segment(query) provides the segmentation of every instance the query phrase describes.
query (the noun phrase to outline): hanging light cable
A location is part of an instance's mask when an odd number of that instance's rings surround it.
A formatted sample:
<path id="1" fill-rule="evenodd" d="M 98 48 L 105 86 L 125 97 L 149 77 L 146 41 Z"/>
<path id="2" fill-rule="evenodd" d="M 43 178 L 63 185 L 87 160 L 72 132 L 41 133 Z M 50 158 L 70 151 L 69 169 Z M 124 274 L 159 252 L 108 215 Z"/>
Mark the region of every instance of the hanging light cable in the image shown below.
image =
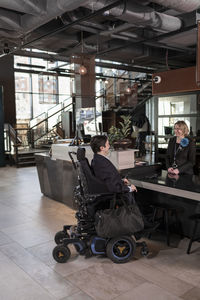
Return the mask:
<path id="1" fill-rule="evenodd" d="M 83 61 L 83 49 L 84 51 L 83 46 L 83 31 L 81 31 L 81 59 L 82 61 L 79 69 L 79 73 L 80 75 L 84 75 L 87 74 L 87 68 L 84 66 Z"/>

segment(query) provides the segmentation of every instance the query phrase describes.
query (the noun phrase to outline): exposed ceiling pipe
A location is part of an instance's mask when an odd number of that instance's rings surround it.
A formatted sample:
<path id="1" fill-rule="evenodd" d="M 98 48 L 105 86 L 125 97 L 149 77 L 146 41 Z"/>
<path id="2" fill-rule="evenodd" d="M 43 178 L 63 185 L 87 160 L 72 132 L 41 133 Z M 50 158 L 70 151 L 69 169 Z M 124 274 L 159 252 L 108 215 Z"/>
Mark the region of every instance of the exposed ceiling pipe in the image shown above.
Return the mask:
<path id="1" fill-rule="evenodd" d="M 82 21 L 80 25 L 75 25 L 72 27 L 81 31 L 84 31 L 96 34 L 99 34 L 100 32 L 100 30 L 104 30 L 105 28 L 105 26 L 92 22 L 86 21 L 83 22 Z M 64 25 L 70 24 L 69 20 L 66 19 L 64 15 L 60 16 L 60 18 Z M 76 15 L 71 13 L 67 14 L 70 16 L 71 21 L 75 21 L 79 19 L 75 16 Z"/>
<path id="2" fill-rule="evenodd" d="M 121 20 L 125 21 L 129 23 L 138 25 L 143 26 L 148 26 L 152 27 L 157 30 L 165 32 L 177 30 L 181 28 L 182 24 L 181 20 L 179 18 L 161 13 L 158 13 L 152 9 L 148 7 L 140 5 L 131 1 L 127 1 L 126 3 L 122 1 L 122 3 L 116 7 L 105 12 L 114 16 Z M 95 0 L 84 5 L 84 6 L 92 10 L 99 9 L 110 3 L 110 0 Z"/>
<path id="3" fill-rule="evenodd" d="M 109 30 L 105 30 L 100 32 L 100 36 L 101 35 L 109 36 L 109 35 L 118 33 L 129 29 L 134 27 L 133 24 L 126 23 L 124 24 L 123 24 L 113 28 L 109 28 Z M 137 35 L 133 33 L 132 34 L 136 36 L 134 36 L 136 39 Z"/>
<path id="4" fill-rule="evenodd" d="M 81 22 L 81 25 L 88 26 L 92 27 L 93 28 L 101 30 L 105 30 L 106 28 L 106 26 L 101 24 L 99 24 L 93 20 L 94 21 L 85 21 Z M 74 13 L 76 12 L 71 11 L 66 14 L 70 17 L 71 22 L 72 21 L 75 21 L 81 17 L 79 16 L 78 16 Z M 69 22 L 69 20 L 67 20 L 65 15 L 62 15 L 61 18 L 64 24 L 66 23 L 64 22 Z"/>
<path id="5" fill-rule="evenodd" d="M 195 10 L 199 8 L 200 8 L 200 1 L 198 0 L 178 0 L 180 1 L 174 0 L 151 0 L 151 2 L 153 2 L 163 6 L 166 7 L 174 9 L 180 12 L 190 12 Z"/>
<path id="6" fill-rule="evenodd" d="M 10 12 L 2 9 L 0 9 L 0 27 L 1 29 L 12 30 L 18 30 L 22 32 L 22 28 L 20 24 L 20 16 L 14 12 Z"/>
<path id="7" fill-rule="evenodd" d="M 12 1 L 8 0 L 1 0 L 0 3 L 1 8 L 9 9 L 15 11 L 21 12 L 37 16 L 39 14 L 45 13 L 46 9 L 47 0 L 42 0 L 44 1 L 38 0 L 16 0 Z"/>
<path id="8" fill-rule="evenodd" d="M 17 32 L 18 31 L 14 31 L 4 30 L 0 29 L 0 36 L 2 37 L 9 38 L 14 39 L 12 38 L 17 39 L 19 39 L 21 37 L 21 33 Z"/>
<path id="9" fill-rule="evenodd" d="M 43 7 L 37 15 L 33 15 L 27 14 L 21 15 L 16 13 L 12 11 L 0 10 L 0 28 L 8 30 L 14 30 L 13 35 L 10 31 L 10 37 L 14 38 L 15 32 L 17 29 L 21 33 L 21 37 L 22 37 L 32 31 L 55 18 L 63 14 L 68 11 L 78 8 L 80 5 L 85 4 L 88 0 L 45 0 L 45 6 L 43 1 L 36 1 L 28 0 L 27 2 L 30 8 L 32 1 L 34 6 L 37 3 L 43 2 Z M 16 6 L 23 1 L 17 0 L 19 1 L 13 0 L 15 1 L 7 1 L 10 3 L 7 5 L 10 9 L 17 10 Z M 3 1 L 3 5 L 7 3 L 6 1 Z M 7 32 L 4 34 L 6 35 L 9 33 Z M 41 4 L 39 7 L 41 8 Z M 21 5 L 22 7 L 22 2 Z"/>
<path id="10" fill-rule="evenodd" d="M 26 14 L 21 17 L 21 23 L 22 27 L 26 33 L 27 33 L 34 30 L 44 24 L 45 24 L 55 18 L 68 11 L 70 11 L 77 8 L 81 5 L 85 5 L 88 1 L 89 0 L 56 0 L 58 1 L 52 0 L 47 0 L 47 11 L 45 16 L 36 16 L 38 17 L 32 16 L 26 15 Z"/>

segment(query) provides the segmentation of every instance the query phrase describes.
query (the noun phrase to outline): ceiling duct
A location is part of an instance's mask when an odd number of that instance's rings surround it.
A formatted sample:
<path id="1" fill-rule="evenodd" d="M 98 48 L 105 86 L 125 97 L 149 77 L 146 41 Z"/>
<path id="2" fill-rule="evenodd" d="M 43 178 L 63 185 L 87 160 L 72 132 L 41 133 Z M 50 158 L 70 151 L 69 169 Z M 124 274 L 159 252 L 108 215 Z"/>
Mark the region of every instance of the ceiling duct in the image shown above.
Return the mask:
<path id="1" fill-rule="evenodd" d="M 183 24 L 179 18 L 162 13 L 159 13 L 153 10 L 152 8 L 137 4 L 130 0 L 123 3 L 118 6 L 111 9 L 105 12 L 106 13 L 114 16 L 121 20 L 125 21 L 129 23 L 141 26 L 141 27 L 145 26 L 149 26 L 159 31 L 167 32 L 172 31 L 179 30 Z M 89 2 L 84 6 L 92 10 L 96 10 L 100 9 L 113 2 L 109 0 L 94 0 L 96 1 Z"/>
<path id="2" fill-rule="evenodd" d="M 22 29 L 20 23 L 20 16 L 14 12 L 7 11 L 5 10 L 0 8 L 0 27 L 1 29 L 12 30 L 18 30 L 22 32 Z"/>
<path id="3" fill-rule="evenodd" d="M 0 7 L 3 8 L 11 10 L 25 13 L 29 14 L 34 15 L 42 14 L 45 10 L 46 12 L 46 6 L 47 0 L 43 1 L 39 0 L 14 0 L 16 1 L 1 0 L 0 3 Z"/>
<path id="4" fill-rule="evenodd" d="M 86 0 L 50 0 L 43 1 L 31 0 L 10 0 L 8 1 L 4 0 L 0 2 L 0 7 L 12 10 L 11 11 L 3 9 L 0 9 L 0 26 L 2 36 L 3 29 L 5 29 L 5 36 L 16 37 L 16 30 L 21 33 L 21 37 L 22 36 L 34 30 L 50 21 L 54 18 L 63 14 L 68 11 L 70 11 L 79 7 L 87 2 Z M 24 14 L 18 14 L 17 11 L 24 12 Z M 20 36 L 18 34 L 17 38 Z"/>
<path id="5" fill-rule="evenodd" d="M 198 0 L 178 0 L 180 1 L 174 0 L 151 0 L 151 2 L 153 2 L 168 8 L 171 8 L 180 12 L 190 12 L 195 10 L 199 8 L 200 8 L 200 1 Z"/>

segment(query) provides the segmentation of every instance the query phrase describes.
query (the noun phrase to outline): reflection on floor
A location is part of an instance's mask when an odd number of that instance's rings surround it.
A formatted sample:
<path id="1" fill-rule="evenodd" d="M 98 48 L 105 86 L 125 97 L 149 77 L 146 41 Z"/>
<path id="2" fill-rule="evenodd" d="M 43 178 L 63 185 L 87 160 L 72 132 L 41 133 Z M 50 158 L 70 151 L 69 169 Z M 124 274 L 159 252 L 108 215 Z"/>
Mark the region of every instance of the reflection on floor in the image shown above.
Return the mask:
<path id="1" fill-rule="evenodd" d="M 35 167 L 19 169 L 12 167 L 0 168 L 0 296 L 0 300 L 25 300 L 29 299 L 34 300 L 60 299 L 65 300 L 113 299 L 134 300 L 173 300 L 182 299 L 189 300 L 200 299 L 200 243 L 194 243 L 191 255 L 186 255 L 187 239 L 178 241 L 174 238 L 173 247 L 167 247 L 161 237 L 157 236 L 151 241 L 147 240 L 151 253 L 150 258 L 142 258 L 138 250 L 132 262 L 121 265 L 115 264 L 105 257 L 94 257 L 87 259 L 81 256 L 77 256 L 76 252 L 72 249 L 73 254 L 69 262 L 65 264 L 58 264 L 53 260 L 51 252 L 54 246 L 54 234 L 61 229 L 63 224 L 75 223 L 74 211 L 62 204 L 43 196 L 40 192 L 36 169 Z"/>

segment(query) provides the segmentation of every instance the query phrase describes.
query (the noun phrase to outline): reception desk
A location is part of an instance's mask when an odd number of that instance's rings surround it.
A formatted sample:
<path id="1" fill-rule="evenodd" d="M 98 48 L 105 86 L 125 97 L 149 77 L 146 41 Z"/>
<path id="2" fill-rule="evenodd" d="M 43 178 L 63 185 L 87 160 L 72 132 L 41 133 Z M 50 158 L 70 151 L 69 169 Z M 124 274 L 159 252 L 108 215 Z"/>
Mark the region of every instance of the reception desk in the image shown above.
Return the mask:
<path id="1" fill-rule="evenodd" d="M 64 203 L 72 208 L 76 206 L 74 202 L 73 193 L 75 187 L 77 183 L 77 175 L 74 169 L 70 158 L 68 152 L 77 152 L 77 146 L 70 146 L 66 144 L 53 144 L 52 147 L 52 154 L 51 158 L 48 154 L 42 153 L 35 154 L 35 158 L 41 191 L 43 194 L 57 201 Z M 110 151 L 109 158 L 116 167 L 116 168 L 120 170 L 128 168 L 133 168 L 135 160 L 135 152 L 139 150 L 129 149 L 128 150 Z M 86 150 L 86 156 L 90 163 L 94 154 L 89 146 L 83 146 Z"/>
<path id="2" fill-rule="evenodd" d="M 181 175 L 177 178 L 168 176 L 167 171 L 161 169 L 162 166 L 156 165 L 154 166 L 149 166 L 139 167 L 129 170 L 123 170 L 121 174 L 128 174 L 129 180 L 137 187 L 138 191 L 136 197 L 138 202 L 144 211 L 148 211 L 151 205 L 156 204 L 162 205 L 163 204 L 179 209 L 178 217 L 181 225 L 182 230 L 181 234 L 185 236 L 190 237 L 191 236 L 192 226 L 191 220 L 189 218 L 192 214 L 200 213 L 200 180 L 199 176 L 192 175 Z M 200 237 L 200 227 L 198 230 L 198 234 Z"/>
<path id="3" fill-rule="evenodd" d="M 149 210 L 151 204 L 166 204 L 173 207 L 181 208 L 181 212 L 178 217 L 182 227 L 182 234 L 185 236 L 191 236 L 192 225 L 189 217 L 196 213 L 200 213 L 200 178 L 197 176 L 182 175 L 177 179 L 169 177 L 166 171 L 162 170 L 160 164 L 155 164 L 155 165 L 132 167 L 120 170 L 122 176 L 127 175 L 132 184 L 135 184 L 138 190 L 136 197 L 138 202 L 144 211 Z M 77 175 L 74 169 L 71 161 L 53 158 L 46 154 L 40 153 L 34 155 L 35 157 L 41 191 L 43 194 L 53 199 L 64 203 L 72 208 L 76 208 L 73 196 L 74 187 L 77 185 Z M 198 232 L 200 235 L 200 227 Z"/>
<path id="4" fill-rule="evenodd" d="M 117 150 L 110 149 L 108 156 L 109 160 L 113 163 L 118 170 L 120 170 L 128 168 L 133 168 L 135 165 L 135 153 L 139 151 L 138 149 Z M 52 147 L 52 159 L 56 159 L 69 161 L 71 162 L 68 152 L 71 151 L 76 152 L 78 147 L 76 146 L 70 146 L 66 144 L 53 144 Z M 93 152 L 90 146 L 91 145 L 82 145 L 79 147 L 81 147 L 85 148 L 86 152 L 86 156 L 90 164 L 93 157 Z"/>

